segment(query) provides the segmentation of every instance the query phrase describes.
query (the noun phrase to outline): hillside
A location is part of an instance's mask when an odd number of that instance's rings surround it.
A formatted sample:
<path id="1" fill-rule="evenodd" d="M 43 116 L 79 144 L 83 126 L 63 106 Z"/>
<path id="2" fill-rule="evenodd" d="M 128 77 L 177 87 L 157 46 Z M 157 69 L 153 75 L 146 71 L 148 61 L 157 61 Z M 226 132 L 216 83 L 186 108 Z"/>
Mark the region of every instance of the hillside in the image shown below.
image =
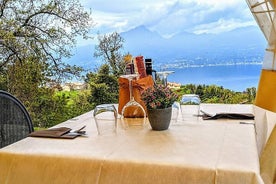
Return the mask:
<path id="1" fill-rule="evenodd" d="M 152 58 L 155 64 L 174 63 L 190 65 L 197 64 L 208 64 L 244 62 L 260 62 L 263 57 L 266 44 L 266 41 L 258 27 L 253 26 L 244 28 L 236 29 L 232 31 L 218 34 L 202 34 L 198 35 L 186 32 L 182 32 L 169 38 L 164 38 L 156 32 L 152 32 L 144 26 L 140 26 L 125 32 L 120 33 L 125 40 L 124 47 L 124 53 L 130 52 L 133 56 L 142 55 L 146 58 Z M 90 69 L 95 67 L 97 64 L 93 56 L 95 45 L 92 44 L 76 48 L 75 55 L 67 61 L 69 63 L 83 66 Z"/>

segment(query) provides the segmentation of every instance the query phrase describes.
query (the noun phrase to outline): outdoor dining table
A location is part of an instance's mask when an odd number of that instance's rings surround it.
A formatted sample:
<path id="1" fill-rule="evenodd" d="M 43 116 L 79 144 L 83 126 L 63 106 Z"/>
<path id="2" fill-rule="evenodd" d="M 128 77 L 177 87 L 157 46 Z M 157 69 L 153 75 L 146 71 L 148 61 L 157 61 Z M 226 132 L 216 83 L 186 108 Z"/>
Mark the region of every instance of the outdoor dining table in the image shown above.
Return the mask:
<path id="1" fill-rule="evenodd" d="M 0 149 L 0 183 L 11 184 L 50 184 L 72 184 L 91 184 L 122 183 L 141 184 L 145 183 L 170 184 L 178 183 L 213 184 L 258 184 L 263 183 L 260 174 L 260 169 L 255 136 L 254 124 L 240 124 L 238 120 L 234 120 L 238 123 L 228 123 L 223 120 L 202 121 L 197 118 L 193 121 L 171 124 L 168 130 L 162 131 L 153 131 L 148 124 L 144 127 L 135 127 L 123 128 L 120 121 L 116 135 L 98 135 L 93 116 L 93 112 L 91 111 L 82 115 L 59 124 L 55 127 L 68 127 L 75 129 L 85 126 L 86 135 L 70 139 L 61 139 L 30 137 Z M 221 104 L 218 108 L 225 107 Z"/>

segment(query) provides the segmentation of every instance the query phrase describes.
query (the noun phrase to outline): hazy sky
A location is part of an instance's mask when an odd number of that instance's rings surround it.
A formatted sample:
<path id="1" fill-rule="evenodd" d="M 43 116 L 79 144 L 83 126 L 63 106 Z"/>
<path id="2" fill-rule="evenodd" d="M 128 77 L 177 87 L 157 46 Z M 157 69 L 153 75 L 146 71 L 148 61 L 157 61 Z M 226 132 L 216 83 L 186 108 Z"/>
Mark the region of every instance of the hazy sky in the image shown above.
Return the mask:
<path id="1" fill-rule="evenodd" d="M 144 25 L 150 29 L 159 33 L 164 36 L 170 36 L 179 32 L 184 31 L 196 33 L 215 33 L 223 31 L 228 31 L 240 27 L 252 25 L 256 25 L 255 21 L 245 1 L 246 0 L 80 0 L 81 3 L 87 8 L 91 9 L 93 19 L 96 24 L 93 31 L 100 31 L 101 33 L 117 31 L 118 32 L 123 32 L 140 25 Z"/>

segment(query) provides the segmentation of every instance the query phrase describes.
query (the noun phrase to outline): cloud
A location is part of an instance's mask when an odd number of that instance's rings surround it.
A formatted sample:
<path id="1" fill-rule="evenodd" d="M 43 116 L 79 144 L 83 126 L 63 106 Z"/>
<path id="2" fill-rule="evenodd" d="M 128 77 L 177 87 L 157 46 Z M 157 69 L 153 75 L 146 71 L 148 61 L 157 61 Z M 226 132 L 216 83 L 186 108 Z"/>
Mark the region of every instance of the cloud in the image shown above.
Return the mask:
<path id="1" fill-rule="evenodd" d="M 144 25 L 153 31 L 157 31 L 162 35 L 172 35 L 183 31 L 199 33 L 226 31 L 233 29 L 250 25 L 254 25 L 254 20 L 245 1 L 243 0 L 229 0 L 225 1 L 217 0 L 140 0 L 104 0 L 106 1 L 98 0 L 80 0 L 86 8 L 90 8 L 92 12 L 92 17 L 96 24 L 94 31 L 99 31 L 102 33 L 115 31 L 120 32 L 126 31 L 140 25 Z"/>
<path id="2" fill-rule="evenodd" d="M 121 27 L 127 26 L 128 24 L 128 19 L 124 17 L 128 16 L 124 13 L 118 13 L 114 14 L 102 12 L 95 11 L 94 13 L 92 10 L 92 16 L 94 20 L 96 25 L 95 26 L 104 30 L 106 29 L 107 30 L 115 30 Z"/>
<path id="3" fill-rule="evenodd" d="M 197 34 L 208 33 L 216 34 L 218 33 L 230 31 L 235 29 L 238 28 L 250 26 L 254 26 L 257 24 L 253 21 L 243 22 L 239 20 L 233 19 L 229 19 L 227 20 L 223 19 L 219 19 L 218 21 L 207 24 L 202 24 L 194 27 L 191 32 L 193 32 Z"/>
<path id="4" fill-rule="evenodd" d="M 147 1 L 128 1 L 120 0 L 115 3 L 108 1 L 104 1 L 104 3 L 98 1 L 92 0 L 94 1 L 89 1 L 89 4 L 82 2 L 86 7 L 90 7 L 92 11 L 92 16 L 96 24 L 97 24 L 95 28 L 104 30 L 123 31 L 133 28 L 137 26 L 142 25 L 150 26 L 154 24 L 165 16 L 167 15 L 167 10 L 166 6 L 172 4 L 170 0 L 166 1 L 162 0 L 149 2 Z M 111 3 L 115 5 L 110 6 Z"/>

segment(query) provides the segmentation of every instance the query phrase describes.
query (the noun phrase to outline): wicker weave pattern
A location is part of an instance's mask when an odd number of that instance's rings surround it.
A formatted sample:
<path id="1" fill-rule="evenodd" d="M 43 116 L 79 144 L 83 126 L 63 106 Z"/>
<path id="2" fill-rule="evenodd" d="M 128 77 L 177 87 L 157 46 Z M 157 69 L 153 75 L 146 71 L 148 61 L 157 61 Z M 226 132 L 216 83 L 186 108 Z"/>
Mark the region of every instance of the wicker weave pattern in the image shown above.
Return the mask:
<path id="1" fill-rule="evenodd" d="M 33 127 L 31 119 L 28 112 L 27 111 L 23 104 L 16 98 L 10 94 L 4 91 L 0 90 L 0 148 L 1 148 L 8 145 L 20 140 L 28 136 L 28 134 L 32 132 L 33 131 Z"/>

